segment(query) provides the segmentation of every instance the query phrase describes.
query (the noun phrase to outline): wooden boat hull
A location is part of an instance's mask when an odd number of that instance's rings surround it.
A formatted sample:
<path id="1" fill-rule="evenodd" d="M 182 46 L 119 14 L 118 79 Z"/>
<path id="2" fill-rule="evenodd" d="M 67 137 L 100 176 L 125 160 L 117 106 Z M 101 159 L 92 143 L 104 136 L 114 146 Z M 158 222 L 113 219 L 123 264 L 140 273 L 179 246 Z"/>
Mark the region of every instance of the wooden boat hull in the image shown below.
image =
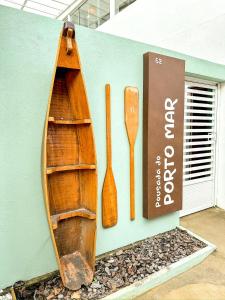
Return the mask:
<path id="1" fill-rule="evenodd" d="M 44 189 L 48 220 L 55 252 L 59 267 L 60 272 L 64 285 L 70 289 L 75 290 L 79 289 L 82 284 L 88 285 L 93 279 L 95 260 L 96 224 L 97 188 L 96 156 L 93 132 L 87 98 L 76 42 L 72 39 L 72 51 L 69 56 L 67 53 L 68 40 L 67 31 L 64 30 L 60 42 L 55 74 L 50 97 L 45 127 L 43 154 Z"/>

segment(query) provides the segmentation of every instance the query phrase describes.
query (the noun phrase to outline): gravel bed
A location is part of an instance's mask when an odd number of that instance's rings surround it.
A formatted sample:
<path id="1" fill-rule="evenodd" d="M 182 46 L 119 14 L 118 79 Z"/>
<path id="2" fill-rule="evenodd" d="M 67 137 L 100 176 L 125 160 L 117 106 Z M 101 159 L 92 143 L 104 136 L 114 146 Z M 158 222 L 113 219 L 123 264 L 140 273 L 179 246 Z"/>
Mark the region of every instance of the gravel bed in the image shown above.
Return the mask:
<path id="1" fill-rule="evenodd" d="M 0 295 L 0 300 L 12 300 L 12 297 L 10 293 L 6 293 L 5 295 Z"/>
<path id="2" fill-rule="evenodd" d="M 61 299 L 100 299 L 122 288 L 140 280 L 156 272 L 185 257 L 190 255 L 198 250 L 207 246 L 206 244 L 191 236 L 184 230 L 177 228 L 175 229 L 155 236 L 136 243 L 129 246 L 124 249 L 109 254 L 96 262 L 96 270 L 93 282 L 88 286 L 84 286 L 78 291 L 74 292 L 64 288 L 59 275 L 53 278 L 28 288 L 16 288 L 18 299 L 52 300 Z"/>

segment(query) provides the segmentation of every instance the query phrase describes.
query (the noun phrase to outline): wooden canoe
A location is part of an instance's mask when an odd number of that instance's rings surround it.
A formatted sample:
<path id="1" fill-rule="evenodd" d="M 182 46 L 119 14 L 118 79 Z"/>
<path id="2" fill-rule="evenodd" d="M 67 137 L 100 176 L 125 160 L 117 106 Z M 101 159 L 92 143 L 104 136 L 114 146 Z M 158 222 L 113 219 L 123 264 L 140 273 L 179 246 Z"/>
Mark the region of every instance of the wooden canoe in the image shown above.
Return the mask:
<path id="1" fill-rule="evenodd" d="M 45 127 L 43 156 L 44 186 L 45 198 L 47 213 L 52 239 L 59 268 L 63 283 L 69 289 L 76 290 L 80 288 L 82 284 L 88 285 L 93 279 L 95 260 L 96 226 L 97 184 L 96 157 L 92 124 L 84 82 L 81 70 L 81 66 L 76 42 L 74 38 L 74 28 L 71 22 L 65 23 L 59 46 L 58 54 L 49 102 Z"/>

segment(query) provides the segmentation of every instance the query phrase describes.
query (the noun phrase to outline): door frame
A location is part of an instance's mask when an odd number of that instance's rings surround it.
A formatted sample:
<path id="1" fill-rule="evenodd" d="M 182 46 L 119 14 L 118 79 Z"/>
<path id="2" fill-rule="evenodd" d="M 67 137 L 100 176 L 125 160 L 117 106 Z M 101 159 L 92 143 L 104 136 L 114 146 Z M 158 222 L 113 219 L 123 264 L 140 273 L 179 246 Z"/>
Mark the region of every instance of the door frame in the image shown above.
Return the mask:
<path id="1" fill-rule="evenodd" d="M 220 105 L 220 83 L 219 83 L 215 81 L 205 80 L 205 79 L 188 76 L 185 76 L 185 82 L 190 82 L 202 84 L 206 84 L 213 85 L 217 87 L 217 95 L 215 103 L 215 138 L 216 136 L 215 145 L 215 157 L 214 168 L 213 187 L 213 206 L 214 208 L 217 204 L 217 200 L 218 182 L 218 171 L 217 173 L 218 167 L 218 157 L 219 157 L 218 153 L 219 151 L 218 142 L 219 126 L 220 122 L 219 122 L 221 117 L 219 113 L 218 114 L 218 109 Z M 189 213 L 185 214 L 181 214 L 181 210 L 180 213 L 180 217 L 193 213 L 190 211 Z M 183 183 L 183 187 L 184 189 L 184 185 Z"/>

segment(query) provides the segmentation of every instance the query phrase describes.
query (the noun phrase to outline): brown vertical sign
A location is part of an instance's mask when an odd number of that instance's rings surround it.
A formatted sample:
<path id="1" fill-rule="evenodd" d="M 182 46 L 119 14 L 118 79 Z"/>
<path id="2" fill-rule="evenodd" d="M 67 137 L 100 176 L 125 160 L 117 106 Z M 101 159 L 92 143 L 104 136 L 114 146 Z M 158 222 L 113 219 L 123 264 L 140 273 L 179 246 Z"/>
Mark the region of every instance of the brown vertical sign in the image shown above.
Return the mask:
<path id="1" fill-rule="evenodd" d="M 144 94 L 143 117 L 143 216 L 149 219 L 182 209 L 182 184 L 183 180 L 182 176 L 183 170 L 183 132 L 184 110 L 184 83 L 185 61 L 155 53 L 146 53 L 144 56 Z"/>

